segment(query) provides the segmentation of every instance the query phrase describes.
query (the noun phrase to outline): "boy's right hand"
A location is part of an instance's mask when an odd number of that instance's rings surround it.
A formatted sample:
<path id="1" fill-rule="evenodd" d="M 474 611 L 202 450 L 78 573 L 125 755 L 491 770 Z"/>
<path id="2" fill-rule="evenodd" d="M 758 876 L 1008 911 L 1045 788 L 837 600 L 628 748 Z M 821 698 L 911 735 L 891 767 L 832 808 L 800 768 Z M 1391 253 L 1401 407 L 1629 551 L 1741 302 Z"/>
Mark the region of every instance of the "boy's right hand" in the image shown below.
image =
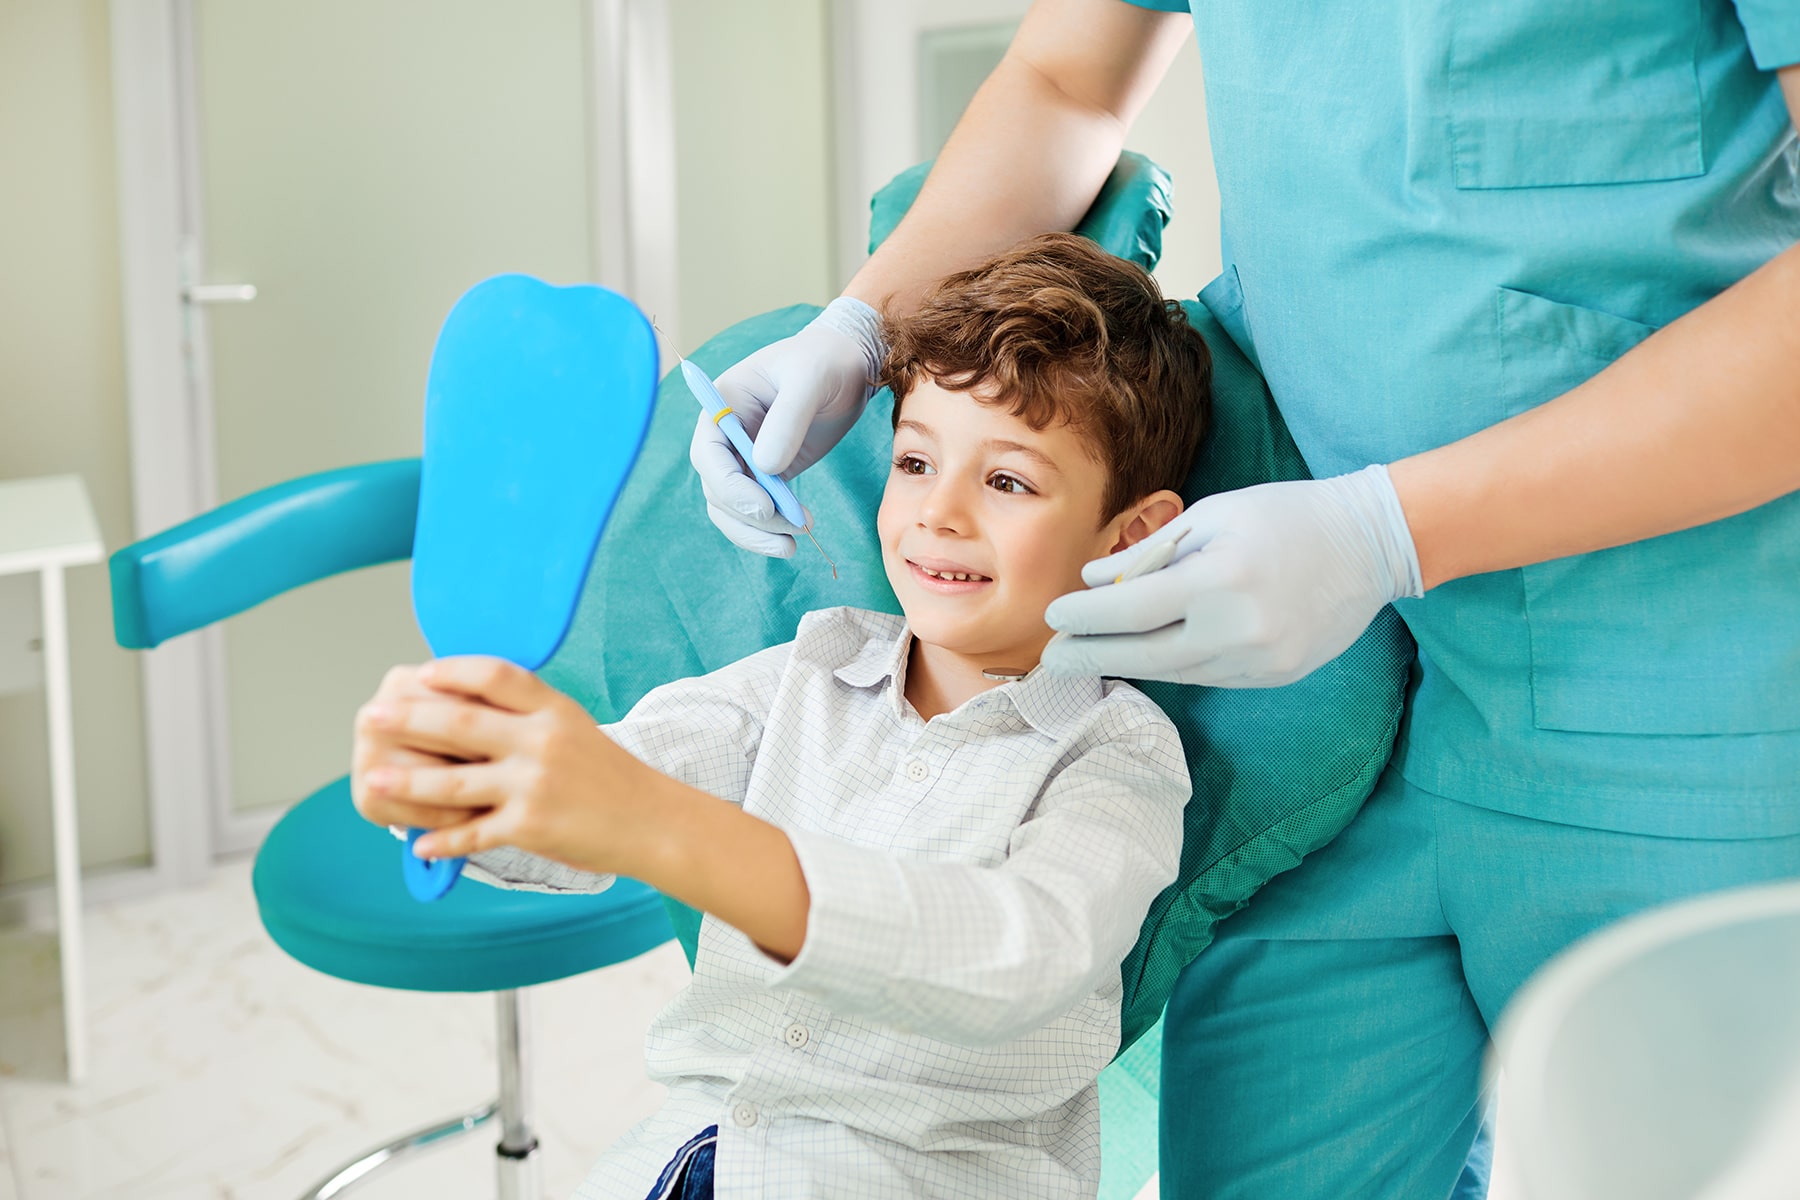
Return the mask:
<path id="1" fill-rule="evenodd" d="M 435 828 L 468 819 L 467 814 L 441 808 L 408 804 L 372 795 L 365 782 L 369 771 L 381 766 L 447 766 L 450 760 L 399 745 L 391 734 L 385 734 L 363 715 L 372 706 L 395 700 L 442 698 L 440 694 L 419 680 L 420 665 L 390 667 L 374 695 L 358 712 L 354 727 L 351 779 L 352 800 L 362 817 L 378 825 Z"/>

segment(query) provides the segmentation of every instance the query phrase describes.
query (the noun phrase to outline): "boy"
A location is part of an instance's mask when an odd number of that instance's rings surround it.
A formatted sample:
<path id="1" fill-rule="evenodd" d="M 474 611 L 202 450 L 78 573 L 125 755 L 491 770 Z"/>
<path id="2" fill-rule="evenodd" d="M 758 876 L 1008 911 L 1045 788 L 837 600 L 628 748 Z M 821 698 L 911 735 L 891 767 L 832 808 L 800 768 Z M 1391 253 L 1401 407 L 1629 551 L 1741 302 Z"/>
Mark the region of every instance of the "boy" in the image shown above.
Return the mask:
<path id="1" fill-rule="evenodd" d="M 882 381 L 895 393 L 893 464 L 877 519 L 884 564 L 905 618 L 845 608 L 808 613 L 792 642 L 648 693 L 623 721 L 603 728 L 531 674 L 494 659 L 452 658 L 393 673 L 359 716 L 353 786 L 359 808 L 373 822 L 433 827 L 416 849 L 433 858 L 471 853 L 470 873 L 503 886 L 592 891 L 627 873 L 705 912 L 693 982 L 658 1017 L 647 1040 L 650 1074 L 670 1087 L 665 1105 L 607 1151 L 578 1195 L 608 1199 L 732 1197 L 1091 1197 L 1100 1174 L 1096 1077 L 1117 1047 L 1123 959 L 1154 897 L 1175 878 L 1189 782 L 1177 733 L 1155 705 L 1126 683 L 1032 671 L 1051 634 L 1042 617 L 1049 600 L 1080 586 L 1082 564 L 1140 541 L 1176 516 L 1207 408 L 1210 366 L 1204 342 L 1144 272 L 1071 235 L 1049 235 L 945 281 L 915 317 L 891 323 Z"/>

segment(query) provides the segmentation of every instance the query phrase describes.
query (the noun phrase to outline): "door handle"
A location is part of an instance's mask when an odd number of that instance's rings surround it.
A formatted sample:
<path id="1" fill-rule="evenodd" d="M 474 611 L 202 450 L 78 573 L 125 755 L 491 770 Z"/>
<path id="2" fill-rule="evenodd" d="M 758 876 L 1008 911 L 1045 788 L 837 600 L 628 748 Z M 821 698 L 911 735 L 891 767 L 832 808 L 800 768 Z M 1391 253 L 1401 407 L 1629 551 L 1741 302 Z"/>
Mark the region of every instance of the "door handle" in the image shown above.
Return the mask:
<path id="1" fill-rule="evenodd" d="M 258 288 L 251 284 L 230 284 L 216 283 L 187 285 L 182 290 L 182 297 L 185 302 L 196 304 L 245 303 L 255 300 Z"/>

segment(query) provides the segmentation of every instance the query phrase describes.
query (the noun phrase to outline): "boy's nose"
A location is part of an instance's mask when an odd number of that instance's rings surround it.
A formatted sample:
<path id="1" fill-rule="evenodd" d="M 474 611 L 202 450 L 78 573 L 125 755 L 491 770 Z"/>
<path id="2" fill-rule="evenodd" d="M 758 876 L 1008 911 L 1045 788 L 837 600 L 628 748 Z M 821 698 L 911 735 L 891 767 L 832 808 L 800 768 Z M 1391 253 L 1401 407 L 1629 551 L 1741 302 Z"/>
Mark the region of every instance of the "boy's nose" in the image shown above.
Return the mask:
<path id="1" fill-rule="evenodd" d="M 938 482 L 932 486 L 920 505 L 917 521 L 922 528 L 966 532 L 970 526 L 970 508 L 963 489 L 954 482 Z"/>

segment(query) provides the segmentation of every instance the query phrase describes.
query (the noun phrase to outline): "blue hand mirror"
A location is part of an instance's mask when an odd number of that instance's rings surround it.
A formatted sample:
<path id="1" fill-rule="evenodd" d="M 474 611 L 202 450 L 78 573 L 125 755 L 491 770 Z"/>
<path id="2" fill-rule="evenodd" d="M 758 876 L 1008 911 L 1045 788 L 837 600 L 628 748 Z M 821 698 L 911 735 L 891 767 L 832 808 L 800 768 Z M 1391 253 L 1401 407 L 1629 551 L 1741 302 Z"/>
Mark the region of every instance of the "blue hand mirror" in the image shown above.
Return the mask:
<path id="1" fill-rule="evenodd" d="M 598 286 L 555 287 L 516 273 L 484 280 L 462 296 L 443 323 L 431 361 L 426 394 L 421 484 L 412 561 L 412 592 L 415 617 L 434 655 L 490 654 L 534 671 L 550 659 L 569 629 L 597 544 L 647 432 L 658 381 L 658 351 L 650 324 L 627 298 Z M 438 900 L 455 883 L 464 859 L 421 860 L 410 851 L 421 831 L 413 830 L 401 854 L 407 887 L 420 900 Z"/>

